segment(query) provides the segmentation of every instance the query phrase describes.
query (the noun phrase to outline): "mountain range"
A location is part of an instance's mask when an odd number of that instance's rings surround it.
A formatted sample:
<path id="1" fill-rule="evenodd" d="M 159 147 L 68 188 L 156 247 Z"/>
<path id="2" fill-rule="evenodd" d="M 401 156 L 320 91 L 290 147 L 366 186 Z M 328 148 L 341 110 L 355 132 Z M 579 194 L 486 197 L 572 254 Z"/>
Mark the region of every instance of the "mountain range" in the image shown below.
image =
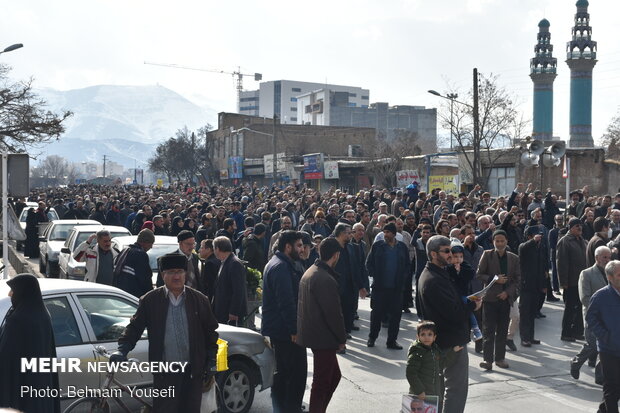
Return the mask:
<path id="1" fill-rule="evenodd" d="M 209 123 L 213 125 L 217 117 L 216 111 L 198 106 L 179 94 L 162 86 L 132 86 L 98 85 L 80 89 L 61 91 L 50 89 L 40 89 L 35 91 L 47 104 L 47 109 L 58 114 L 66 109 L 75 113 L 65 123 L 66 131 L 58 140 L 45 146 L 42 155 L 60 155 L 72 162 L 101 162 L 104 154 L 111 160 L 127 167 L 134 167 L 136 161 L 144 166 L 157 144 L 174 135 L 177 130 L 186 126 L 191 130 L 195 130 Z"/>

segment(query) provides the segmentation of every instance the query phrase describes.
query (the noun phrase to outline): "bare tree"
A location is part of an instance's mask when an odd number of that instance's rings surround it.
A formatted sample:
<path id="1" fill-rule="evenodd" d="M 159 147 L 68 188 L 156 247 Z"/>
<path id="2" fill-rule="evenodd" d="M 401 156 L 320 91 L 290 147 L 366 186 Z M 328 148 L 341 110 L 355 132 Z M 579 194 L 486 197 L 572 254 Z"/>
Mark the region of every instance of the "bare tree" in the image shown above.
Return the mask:
<path id="1" fill-rule="evenodd" d="M 455 103 L 451 115 L 449 102 L 442 104 L 442 109 L 439 114 L 442 127 L 453 131 L 454 142 L 466 161 L 468 167 L 472 173 L 472 183 L 485 185 L 489 177 L 483 175 L 482 160 L 489 171 L 502 154 L 492 149 L 513 147 L 515 141 L 524 137 L 525 129 L 529 123 L 518 110 L 513 96 L 503 87 L 498 85 L 498 76 L 492 74 L 488 76 L 481 75 L 479 87 L 479 134 L 475 136 L 473 106 L 466 104 Z M 473 102 L 474 96 L 472 89 L 468 93 L 468 101 Z"/>
<path id="2" fill-rule="evenodd" d="M 614 116 L 611 121 L 602 137 L 601 143 L 606 149 L 608 158 L 616 160 L 620 160 L 620 112 Z"/>
<path id="3" fill-rule="evenodd" d="M 66 111 L 59 115 L 44 109 L 47 103 L 32 92 L 32 79 L 25 82 L 12 83 L 8 78 L 9 67 L 0 64 L 0 142 L 13 152 L 21 152 L 31 150 L 33 146 L 46 143 L 58 138 L 65 130 L 63 123 L 73 113 Z"/>
<path id="4" fill-rule="evenodd" d="M 390 139 L 383 135 L 377 136 L 376 142 L 370 149 L 369 168 L 377 178 L 379 184 L 387 188 L 395 187 L 396 183 L 396 172 L 401 169 L 403 158 L 407 156 L 420 155 L 421 149 L 418 143 L 419 137 L 417 133 L 406 130 L 396 130 L 394 138 Z"/>

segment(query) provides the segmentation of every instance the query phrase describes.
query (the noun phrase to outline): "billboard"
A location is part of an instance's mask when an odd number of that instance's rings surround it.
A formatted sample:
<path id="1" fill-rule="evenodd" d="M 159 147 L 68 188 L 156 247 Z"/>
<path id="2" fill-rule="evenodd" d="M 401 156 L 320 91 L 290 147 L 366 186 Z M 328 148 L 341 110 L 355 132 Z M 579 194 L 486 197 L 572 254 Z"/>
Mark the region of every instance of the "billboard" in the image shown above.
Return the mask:
<path id="1" fill-rule="evenodd" d="M 229 172 L 228 169 L 220 169 L 219 172 L 219 176 L 221 180 L 227 179 L 230 177 L 228 176 Z"/>
<path id="2" fill-rule="evenodd" d="M 228 157 L 228 164 L 229 178 L 234 179 L 238 179 L 242 178 L 243 174 L 243 158 L 240 156 L 233 157 Z"/>
<path id="3" fill-rule="evenodd" d="M 408 185 L 415 181 L 421 184 L 421 181 L 417 170 L 401 170 L 396 172 L 397 186 L 404 188 Z"/>
<path id="4" fill-rule="evenodd" d="M 339 179 L 339 171 L 338 162 L 336 161 L 325 161 L 324 164 L 325 175 L 325 179 Z"/>
<path id="5" fill-rule="evenodd" d="M 264 174 L 271 176 L 273 173 L 273 154 L 268 154 L 263 156 Z M 286 172 L 285 153 L 277 153 L 277 173 L 281 173 Z"/>
<path id="6" fill-rule="evenodd" d="M 303 155 L 304 165 L 304 179 L 323 179 L 323 153 L 318 153 L 314 154 Z"/>
<path id="7" fill-rule="evenodd" d="M 430 175 L 430 189 L 439 188 L 449 194 L 459 194 L 459 175 Z"/>

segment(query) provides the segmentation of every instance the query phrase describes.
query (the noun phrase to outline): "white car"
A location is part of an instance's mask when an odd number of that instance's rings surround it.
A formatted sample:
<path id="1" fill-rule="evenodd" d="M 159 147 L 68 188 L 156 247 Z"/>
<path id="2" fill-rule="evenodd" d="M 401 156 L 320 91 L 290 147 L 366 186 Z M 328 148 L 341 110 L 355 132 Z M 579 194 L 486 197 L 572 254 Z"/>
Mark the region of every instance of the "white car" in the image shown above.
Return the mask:
<path id="1" fill-rule="evenodd" d="M 38 209 L 38 202 L 26 202 L 26 207 L 24 207 L 20 214 L 19 219 L 19 223 L 21 227 L 25 232 L 26 228 L 26 224 L 28 209 L 33 208 Z M 58 220 L 59 218 L 58 214 L 54 208 L 49 208 L 47 213 L 47 217 L 50 222 L 53 221 Z M 21 250 L 23 246 L 24 241 L 17 241 L 16 245 L 18 250 Z"/>
<path id="2" fill-rule="evenodd" d="M 152 248 L 146 253 L 149 257 L 149 263 L 153 273 L 152 282 L 154 286 L 157 282 L 158 270 L 158 266 L 157 259 L 162 255 L 174 252 L 179 248 L 177 237 L 171 236 L 155 235 L 155 241 Z M 112 247 L 121 252 L 125 247 L 135 243 L 138 237 L 133 235 L 129 236 L 116 237 L 112 239 Z"/>
<path id="3" fill-rule="evenodd" d="M 97 221 L 91 220 L 55 220 L 48 225 L 41 236 L 39 246 L 40 252 L 39 271 L 49 277 L 58 277 L 59 271 L 59 257 L 60 251 L 68 237 L 69 233 L 75 226 L 88 225 L 100 225 Z"/>
<path id="4" fill-rule="evenodd" d="M 83 242 L 87 240 L 89 236 L 101 230 L 106 229 L 110 232 L 112 238 L 127 235 L 131 235 L 130 231 L 124 227 L 116 226 L 104 226 L 100 224 L 96 225 L 82 225 L 73 228 L 60 251 L 59 260 L 59 278 L 83 280 L 86 272 L 86 268 L 85 263 L 76 261 L 73 257 L 73 251 Z"/>
<path id="5" fill-rule="evenodd" d="M 58 358 L 79 358 L 82 373 L 70 372 L 59 374 L 63 410 L 72 401 L 67 398 L 66 390 L 69 385 L 81 389 L 87 387 L 91 389 L 98 388 L 105 379 L 105 373 L 87 371 L 87 362 L 108 361 L 93 350 L 97 346 L 103 346 L 110 352 L 116 351 L 118 339 L 138 307 L 138 299 L 117 288 L 101 284 L 78 281 L 40 278 L 39 283 L 45 305 L 51 317 Z M 266 343 L 264 337 L 252 330 L 220 324 L 218 331 L 221 339 L 228 341 L 228 370 L 220 373 L 216 376 L 220 391 L 220 412 L 231 413 L 245 413 L 251 408 L 257 385 L 261 391 L 271 387 L 275 363 L 273 352 Z M 139 372 L 119 373 L 115 375 L 122 384 L 151 387 L 152 374 Z M 143 361 L 148 361 L 148 351 L 147 330 L 128 356 Z M 0 321 L 11 306 L 11 300 L 8 296 L 9 287 L 5 281 L 0 281 Z M 132 407 L 137 407 L 127 398 L 122 399 Z"/>

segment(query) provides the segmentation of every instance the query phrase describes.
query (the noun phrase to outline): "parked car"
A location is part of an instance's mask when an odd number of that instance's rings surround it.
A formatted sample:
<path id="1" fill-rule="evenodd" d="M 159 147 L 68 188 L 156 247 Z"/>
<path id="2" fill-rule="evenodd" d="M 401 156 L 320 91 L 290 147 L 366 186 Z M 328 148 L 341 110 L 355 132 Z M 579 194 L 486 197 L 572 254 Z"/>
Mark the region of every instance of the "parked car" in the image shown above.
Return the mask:
<path id="1" fill-rule="evenodd" d="M 152 248 L 146 253 L 149 257 L 149 263 L 153 273 L 152 282 L 154 286 L 157 282 L 158 270 L 158 266 L 157 259 L 164 254 L 175 252 L 179 247 L 177 237 L 171 236 L 155 235 L 155 241 Z M 135 243 L 137 240 L 137 236 L 131 235 L 133 236 L 127 236 L 117 237 L 112 239 L 112 247 L 117 249 L 118 251 L 122 251 L 125 247 Z"/>
<path id="2" fill-rule="evenodd" d="M 107 360 L 94 352 L 95 346 L 103 346 L 110 352 L 116 351 L 118 339 L 138 306 L 138 299 L 119 289 L 105 285 L 80 281 L 40 278 L 39 282 L 46 307 L 50 313 L 56 344 L 58 358 L 80 358 L 81 373 L 58 373 L 64 409 L 70 402 L 66 392 L 67 386 L 76 386 L 76 388 L 98 388 L 105 378 L 105 373 L 87 372 L 87 362 Z M 245 413 L 251 408 L 257 385 L 262 391 L 271 386 L 275 362 L 273 352 L 261 335 L 251 330 L 220 324 L 218 331 L 222 339 L 228 341 L 228 370 L 217 374 L 217 379 L 221 393 L 222 405 L 218 411 L 223 412 Z M 131 372 L 125 373 L 118 372 L 116 376 L 123 384 L 149 387 L 152 382 L 152 374 Z M 148 361 L 148 349 L 147 330 L 129 356 L 142 361 Z M 5 281 L 0 281 L 0 319 L 3 319 L 11 305 L 11 300 L 8 296 L 9 288 Z"/>
<path id="3" fill-rule="evenodd" d="M 41 236 L 39 245 L 40 253 L 39 271 L 49 277 L 57 278 L 59 274 L 59 257 L 60 251 L 68 237 L 69 233 L 75 226 L 88 225 L 100 225 L 97 221 L 91 220 L 54 220 L 45 229 Z"/>
<path id="4" fill-rule="evenodd" d="M 19 218 L 19 222 L 21 227 L 25 233 L 26 225 L 27 213 L 30 208 L 38 208 L 38 202 L 26 202 L 26 206 L 21 212 Z M 54 221 L 59 219 L 58 213 L 53 207 L 48 209 L 47 215 L 49 222 Z M 17 250 L 23 250 L 24 241 L 17 241 L 16 246 Z"/>
<path id="5" fill-rule="evenodd" d="M 110 231 L 112 238 L 120 236 L 131 235 L 130 231 L 124 227 L 118 226 L 105 226 L 99 224 L 95 225 L 82 225 L 73 228 L 60 251 L 59 260 L 59 278 L 83 280 L 86 272 L 85 263 L 76 261 L 73 257 L 73 251 L 83 242 L 87 240 L 89 236 L 103 229 Z"/>

